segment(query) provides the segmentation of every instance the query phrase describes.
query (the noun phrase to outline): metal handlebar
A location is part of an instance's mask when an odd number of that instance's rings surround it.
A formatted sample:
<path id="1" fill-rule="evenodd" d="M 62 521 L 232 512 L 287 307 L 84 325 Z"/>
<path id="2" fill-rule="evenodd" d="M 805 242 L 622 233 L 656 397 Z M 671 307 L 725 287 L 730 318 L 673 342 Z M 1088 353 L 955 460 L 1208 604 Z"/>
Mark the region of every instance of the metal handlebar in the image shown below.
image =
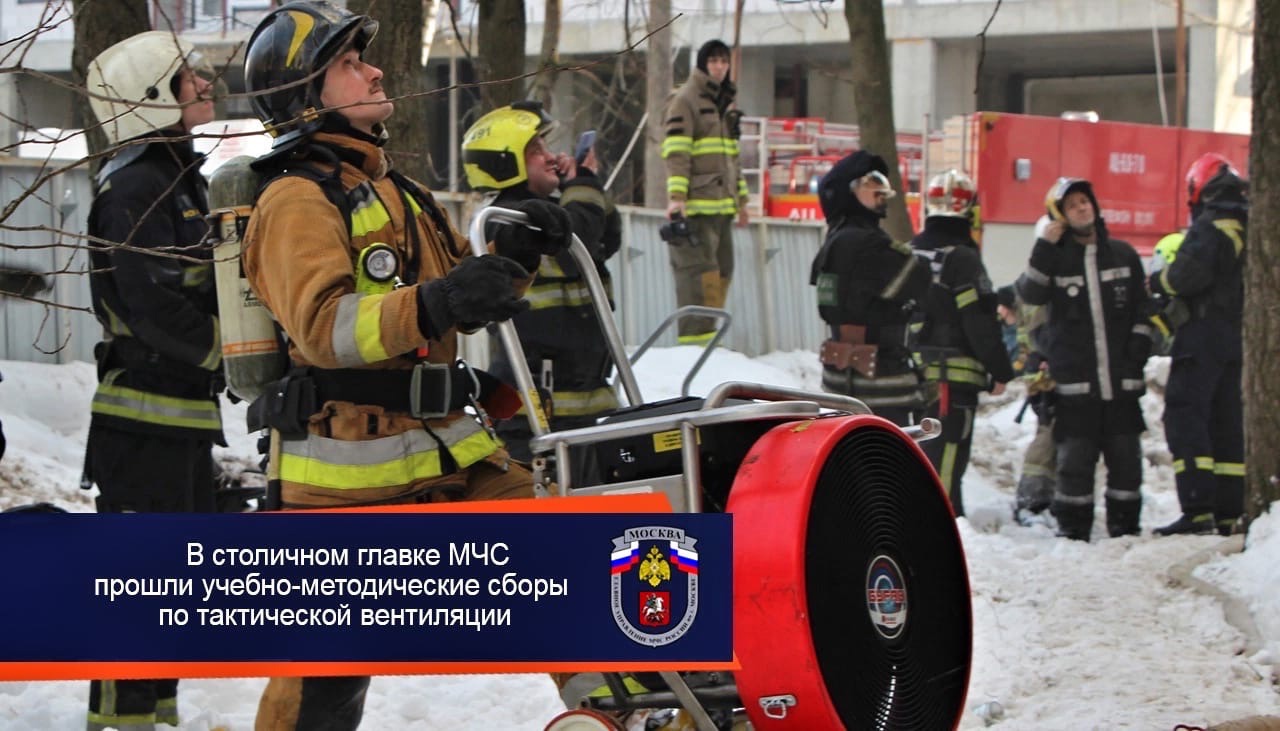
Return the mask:
<path id="1" fill-rule="evenodd" d="M 643 404 L 643 399 L 619 332 L 609 307 L 609 299 L 596 270 L 596 264 L 579 238 L 574 234 L 568 250 L 578 265 L 591 296 L 593 308 L 603 331 L 628 403 L 633 406 Z M 548 433 L 548 428 L 541 409 L 536 406 L 536 387 L 514 324 L 508 320 L 496 324 L 505 350 L 510 360 L 532 432 L 535 437 Z M 469 241 L 473 255 L 482 256 L 489 253 L 485 227 L 491 221 L 532 227 L 528 216 L 525 212 L 489 205 L 474 217 L 469 230 Z"/>

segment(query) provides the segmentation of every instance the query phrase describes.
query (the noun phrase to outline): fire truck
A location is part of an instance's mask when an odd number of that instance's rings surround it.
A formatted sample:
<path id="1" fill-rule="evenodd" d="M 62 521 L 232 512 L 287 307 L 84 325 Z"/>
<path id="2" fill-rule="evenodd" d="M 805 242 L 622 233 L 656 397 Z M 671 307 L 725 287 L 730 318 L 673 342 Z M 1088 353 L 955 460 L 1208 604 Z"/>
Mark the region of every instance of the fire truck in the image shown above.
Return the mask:
<path id="1" fill-rule="evenodd" d="M 859 137 L 857 125 L 828 122 L 820 118 L 785 118 L 743 117 L 740 145 L 743 171 L 751 191 L 751 214 L 798 220 L 823 220 L 817 197 L 818 183 L 837 161 L 859 148 Z M 901 132 L 897 137 L 900 173 L 907 189 L 907 203 L 914 225 L 919 223 L 919 181 L 923 168 L 922 134 Z"/>
<path id="2" fill-rule="evenodd" d="M 1096 121 L 1096 117 L 1064 118 L 988 112 L 979 112 L 949 119 L 925 141 L 921 134 L 898 134 L 899 166 L 914 227 L 921 225 L 919 192 L 932 174 L 954 167 L 971 175 L 978 186 L 983 228 L 982 241 L 988 268 L 997 284 L 1012 281 L 1025 265 L 1037 220 L 1044 212 L 1044 195 L 1059 176 L 1082 177 L 1092 182 L 1111 235 L 1129 242 L 1146 257 L 1160 238 L 1187 225 L 1186 168 L 1207 151 L 1223 154 L 1241 170 L 1247 170 L 1249 136 L 1124 122 Z M 818 180 L 838 159 L 858 148 L 857 127 L 806 118 L 744 118 L 741 144 L 744 171 L 753 194 L 754 214 L 822 221 L 816 194 Z"/>

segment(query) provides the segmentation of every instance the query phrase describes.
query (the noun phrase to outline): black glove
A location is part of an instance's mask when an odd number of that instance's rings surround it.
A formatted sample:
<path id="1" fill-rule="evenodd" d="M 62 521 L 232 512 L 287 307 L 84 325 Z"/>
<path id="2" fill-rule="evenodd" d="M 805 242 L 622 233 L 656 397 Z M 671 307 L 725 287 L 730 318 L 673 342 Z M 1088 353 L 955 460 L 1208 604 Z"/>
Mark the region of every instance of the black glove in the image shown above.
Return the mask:
<path id="1" fill-rule="evenodd" d="M 536 231 L 527 226 L 515 224 L 504 224 L 499 226 L 494 237 L 497 254 L 514 260 L 530 271 L 537 270 L 542 255 L 554 255 L 568 248 L 572 240 L 572 224 L 568 213 L 557 204 L 547 200 L 533 198 L 501 204 L 505 207 L 523 212 L 529 216 L 530 225 L 542 230 Z"/>
<path id="2" fill-rule="evenodd" d="M 504 321 L 528 309 L 530 305 L 527 300 L 517 298 L 513 279 L 530 277 L 529 272 L 517 262 L 505 257 L 487 255 L 465 259 L 444 277 L 421 284 L 418 288 L 418 318 L 420 330 L 431 339 L 438 339 L 453 326 L 458 325 L 465 330 L 473 330 L 490 321 Z"/>

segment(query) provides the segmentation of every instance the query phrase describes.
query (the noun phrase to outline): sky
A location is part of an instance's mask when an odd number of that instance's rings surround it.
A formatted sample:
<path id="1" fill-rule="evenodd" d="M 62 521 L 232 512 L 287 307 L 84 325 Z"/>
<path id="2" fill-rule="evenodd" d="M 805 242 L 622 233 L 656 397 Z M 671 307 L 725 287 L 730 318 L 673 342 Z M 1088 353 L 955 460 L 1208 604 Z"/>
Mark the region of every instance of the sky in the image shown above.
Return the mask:
<path id="1" fill-rule="evenodd" d="M 1106 539 L 1100 511 L 1093 543 L 1057 539 L 1045 526 L 1023 527 L 1011 521 L 1011 506 L 1023 450 L 1036 429 L 1034 415 L 1015 423 L 1024 392 L 1019 383 L 999 398 L 984 398 L 975 429 L 972 463 L 963 483 L 968 516 L 958 520 L 970 575 L 974 624 L 973 664 L 962 729 L 1171 729 L 1178 724 L 1205 726 L 1255 714 L 1280 714 L 1280 693 L 1273 681 L 1280 658 L 1280 504 L 1252 526 L 1244 552 L 1230 552 L 1230 541 L 1214 536 L 1152 537 L 1149 530 L 1178 517 L 1171 463 L 1160 424 L 1161 396 L 1169 360 L 1158 358 L 1148 363 L 1147 374 L 1143 535 Z M 0 361 L 0 416 L 10 445 L 0 465 L 0 509 L 45 500 L 74 511 L 92 511 L 92 494 L 78 488 L 95 371 L 90 364 L 49 365 Z M 467 729 L 537 731 L 563 707 L 546 675 L 375 677 L 361 729 L 426 731 Z M 84 727 L 87 682 L 0 682 L 0 728 L 9 731 L 75 731 Z M 263 678 L 184 680 L 178 702 L 184 728 L 193 731 L 250 731 Z M 753 359 L 721 348 L 711 358 L 691 384 L 693 395 L 703 395 L 720 382 L 742 380 L 818 391 L 821 373 L 813 352 L 773 353 Z M 637 363 L 636 372 L 645 401 L 674 397 L 699 352 L 693 346 L 651 350 Z M 254 437 L 241 433 L 243 406 L 227 406 L 224 413 L 230 447 L 215 452 L 233 470 L 255 461 Z M 1242 608 L 1253 624 L 1232 625 L 1223 615 L 1226 604 Z M 1194 565 L 1190 580 L 1174 581 Z M 1104 469 L 1098 469 L 1098 490 L 1104 483 Z"/>

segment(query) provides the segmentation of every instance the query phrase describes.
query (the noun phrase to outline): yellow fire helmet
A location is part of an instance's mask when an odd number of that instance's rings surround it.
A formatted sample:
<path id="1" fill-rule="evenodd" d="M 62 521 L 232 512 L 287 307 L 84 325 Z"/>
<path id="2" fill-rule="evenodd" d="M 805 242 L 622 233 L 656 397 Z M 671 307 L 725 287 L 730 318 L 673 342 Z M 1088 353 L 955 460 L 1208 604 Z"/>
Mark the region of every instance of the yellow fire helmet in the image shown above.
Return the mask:
<path id="1" fill-rule="evenodd" d="M 1061 207 L 1063 201 L 1069 193 L 1078 188 L 1087 194 L 1092 202 L 1094 200 L 1095 214 L 1101 216 L 1101 211 L 1097 210 L 1097 206 L 1091 183 L 1087 179 L 1072 177 L 1059 177 L 1046 194 L 1045 203 L 1046 210 L 1052 219 L 1058 221 L 1065 221 L 1066 219 Z"/>
<path id="2" fill-rule="evenodd" d="M 1152 271 L 1160 271 L 1167 265 L 1173 263 L 1185 237 L 1184 232 L 1175 232 L 1162 237 L 1157 243 L 1154 248 L 1151 267 Z"/>
<path id="3" fill-rule="evenodd" d="M 466 131 L 462 145 L 462 159 L 467 180 L 472 188 L 479 191 L 502 190 L 526 181 L 525 147 L 536 137 L 545 136 L 555 129 L 556 123 L 546 112 L 539 101 L 520 101 L 487 113 Z"/>

